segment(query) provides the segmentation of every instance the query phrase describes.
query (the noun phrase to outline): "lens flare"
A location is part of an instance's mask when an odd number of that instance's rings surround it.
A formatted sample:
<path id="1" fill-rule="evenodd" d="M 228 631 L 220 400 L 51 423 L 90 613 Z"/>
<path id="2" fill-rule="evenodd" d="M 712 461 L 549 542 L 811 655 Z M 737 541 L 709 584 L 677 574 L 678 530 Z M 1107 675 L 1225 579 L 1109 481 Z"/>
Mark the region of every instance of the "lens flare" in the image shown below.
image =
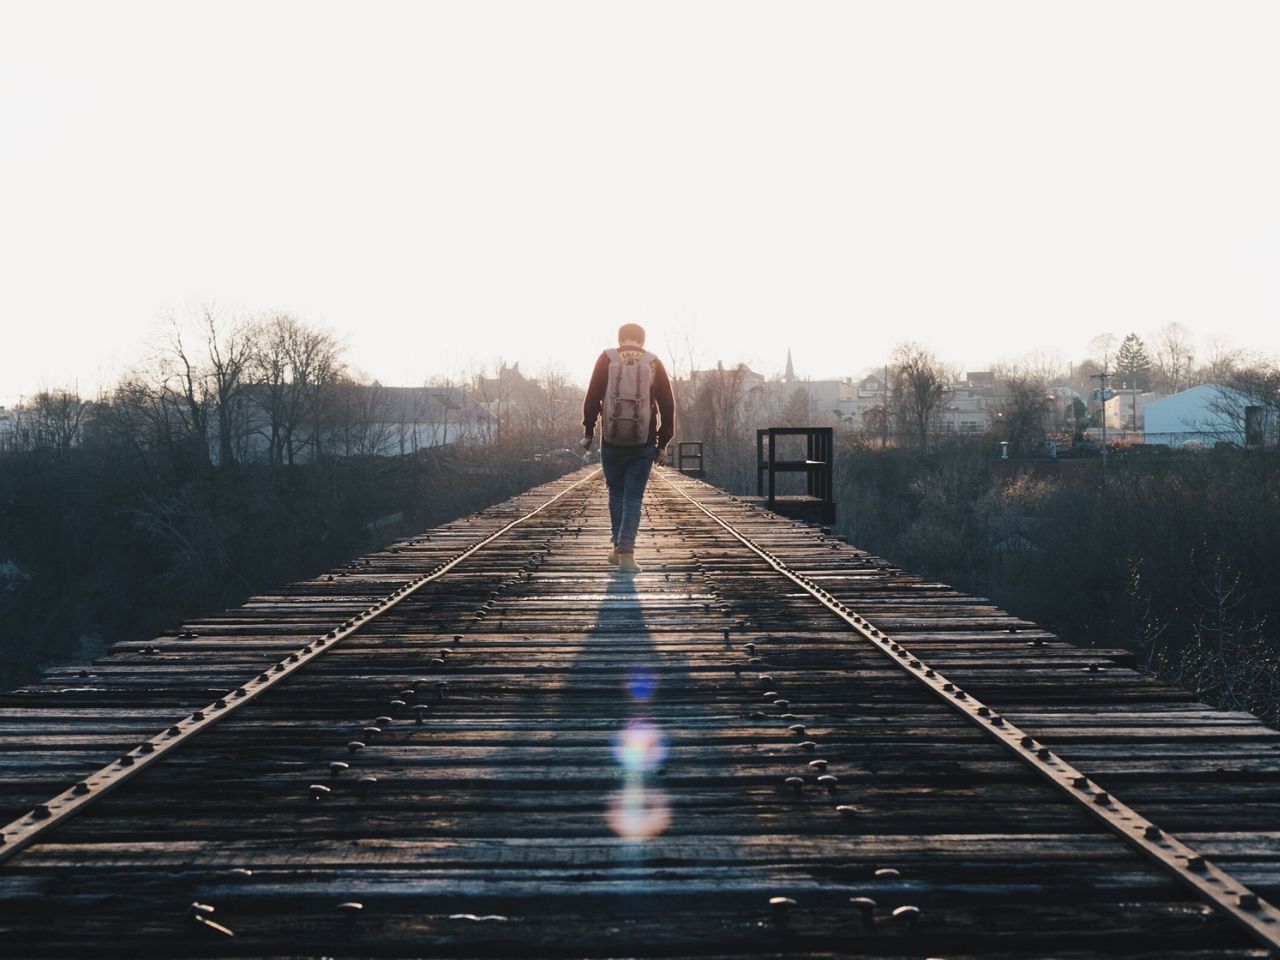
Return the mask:
<path id="1" fill-rule="evenodd" d="M 652 723 L 641 721 L 631 721 L 616 735 L 613 746 L 614 757 L 628 773 L 643 773 L 650 772 L 661 766 L 668 753 L 668 746 L 662 731 Z"/>
<path id="2" fill-rule="evenodd" d="M 658 837 L 669 827 L 672 817 L 670 806 L 663 791 L 646 788 L 641 782 L 635 781 L 610 796 L 605 818 L 612 830 L 621 838 L 632 841 L 642 841 Z"/>
<path id="3" fill-rule="evenodd" d="M 655 676 L 647 670 L 635 670 L 628 677 L 626 686 L 629 695 L 633 701 L 646 702 L 651 699 L 656 691 L 657 683 Z"/>

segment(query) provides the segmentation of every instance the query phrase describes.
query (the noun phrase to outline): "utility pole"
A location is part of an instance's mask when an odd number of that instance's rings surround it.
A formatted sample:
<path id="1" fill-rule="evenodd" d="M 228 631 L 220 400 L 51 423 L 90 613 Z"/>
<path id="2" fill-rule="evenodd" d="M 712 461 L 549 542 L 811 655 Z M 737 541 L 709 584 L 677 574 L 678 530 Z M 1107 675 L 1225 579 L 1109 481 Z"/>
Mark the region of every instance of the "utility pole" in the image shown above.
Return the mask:
<path id="1" fill-rule="evenodd" d="M 1099 393 L 1101 404 L 1102 450 L 1102 456 L 1104 468 L 1106 463 L 1107 454 L 1106 397 L 1108 380 L 1113 374 L 1104 367 L 1100 373 L 1092 375 L 1092 378 L 1099 381 Z"/>

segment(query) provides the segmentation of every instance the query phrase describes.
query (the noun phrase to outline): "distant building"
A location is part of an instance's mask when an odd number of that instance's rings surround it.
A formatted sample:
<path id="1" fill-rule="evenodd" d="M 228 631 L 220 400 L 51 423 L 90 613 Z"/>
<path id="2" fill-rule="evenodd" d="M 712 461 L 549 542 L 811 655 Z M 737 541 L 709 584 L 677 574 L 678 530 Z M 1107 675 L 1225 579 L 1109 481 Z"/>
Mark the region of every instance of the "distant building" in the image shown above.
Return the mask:
<path id="1" fill-rule="evenodd" d="M 946 433 L 965 435 L 983 434 L 990 429 L 996 399 L 995 392 L 996 380 L 991 372 L 969 372 L 963 382 L 953 384 L 937 420 L 939 428 Z"/>
<path id="2" fill-rule="evenodd" d="M 376 453 L 386 456 L 403 456 L 425 448 L 461 443 L 476 443 L 490 440 L 493 434 L 494 415 L 459 388 L 449 387 L 374 387 L 384 395 L 383 417 L 379 424 L 385 440 Z"/>
<path id="3" fill-rule="evenodd" d="M 848 389 L 842 396 L 838 403 L 841 419 L 847 429 L 860 432 L 878 434 L 883 431 L 884 425 L 883 411 L 888 404 L 888 389 L 884 380 L 872 373 L 857 381 L 847 381 Z"/>
<path id="4" fill-rule="evenodd" d="M 1047 386 L 1046 393 L 1050 407 L 1050 416 L 1046 426 L 1052 432 L 1062 431 L 1073 432 L 1076 426 L 1076 404 L 1079 403 L 1079 409 L 1083 411 L 1088 410 L 1085 398 L 1074 387 L 1063 385 Z"/>
<path id="5" fill-rule="evenodd" d="M 389 387 L 378 384 L 345 383 L 331 398 L 320 432 L 320 448 L 326 456 L 407 456 L 423 449 L 445 445 L 488 442 L 494 434 L 492 414 L 458 387 Z M 268 460 L 270 430 L 266 397 L 262 389 L 249 390 L 248 420 L 256 427 L 247 434 L 239 454 L 245 461 Z M 309 421 L 298 424 L 289 441 L 298 462 L 311 462 L 315 457 L 316 426 Z M 211 442 L 211 455 L 217 456 L 216 437 Z"/>
<path id="6" fill-rule="evenodd" d="M 834 379 L 812 380 L 807 379 L 786 385 L 793 390 L 802 389 L 807 393 L 810 425 L 825 425 L 842 420 L 848 415 L 846 411 L 853 406 L 856 396 L 855 389 L 850 379 Z"/>
<path id="7" fill-rule="evenodd" d="M 505 421 L 508 417 L 511 407 L 536 403 L 541 393 L 541 388 L 536 380 L 523 376 L 517 362 L 511 365 L 501 364 L 495 377 L 481 377 L 476 380 L 471 394 L 494 416 Z"/>
<path id="8" fill-rule="evenodd" d="M 1275 444 L 1277 437 L 1277 425 L 1274 407 L 1266 406 L 1231 388 L 1216 384 L 1203 384 L 1154 401 L 1146 407 L 1144 436 L 1146 443 L 1176 446 L 1210 446 L 1219 441 L 1240 445 Z"/>
<path id="9" fill-rule="evenodd" d="M 739 364 L 734 367 L 726 368 L 722 362 L 718 362 L 717 367 L 692 371 L 687 381 L 681 381 L 696 391 L 710 383 L 720 383 L 730 379 L 735 385 L 741 385 L 743 392 L 748 393 L 766 384 L 766 377 L 752 370 L 746 364 Z"/>
<path id="10" fill-rule="evenodd" d="M 720 361 L 716 367 L 691 371 L 688 380 L 678 380 L 673 384 L 678 402 L 695 408 L 728 405 L 743 423 L 768 422 L 778 416 L 778 383 L 769 383 L 766 378 L 742 363 L 728 368 Z"/>
<path id="11" fill-rule="evenodd" d="M 997 385 L 997 379 L 994 371 L 970 371 L 966 373 L 965 385 L 970 390 L 988 395 L 993 395 Z"/>
<path id="12" fill-rule="evenodd" d="M 1154 403 L 1165 398 L 1162 394 L 1123 388 L 1115 390 L 1105 401 L 1103 407 L 1105 413 L 1107 430 L 1116 433 L 1144 433 L 1147 409 Z"/>

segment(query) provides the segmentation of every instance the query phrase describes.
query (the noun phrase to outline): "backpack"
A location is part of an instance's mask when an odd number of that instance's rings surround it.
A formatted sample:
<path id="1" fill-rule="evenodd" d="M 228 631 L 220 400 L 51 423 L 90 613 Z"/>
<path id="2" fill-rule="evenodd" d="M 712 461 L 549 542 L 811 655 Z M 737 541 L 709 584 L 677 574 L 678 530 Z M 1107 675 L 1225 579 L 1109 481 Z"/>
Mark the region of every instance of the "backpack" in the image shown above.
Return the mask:
<path id="1" fill-rule="evenodd" d="M 611 349 L 605 351 L 610 361 L 607 387 L 602 406 L 602 441 L 610 446 L 639 447 L 647 444 L 652 420 L 651 385 L 655 355 L 647 351 Z"/>

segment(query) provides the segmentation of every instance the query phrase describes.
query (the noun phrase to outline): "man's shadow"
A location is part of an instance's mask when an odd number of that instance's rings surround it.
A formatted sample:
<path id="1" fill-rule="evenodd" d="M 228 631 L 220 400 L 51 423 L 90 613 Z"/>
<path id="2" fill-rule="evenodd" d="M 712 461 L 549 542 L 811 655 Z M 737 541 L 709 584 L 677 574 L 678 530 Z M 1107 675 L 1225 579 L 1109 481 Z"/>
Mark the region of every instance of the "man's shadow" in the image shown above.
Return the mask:
<path id="1" fill-rule="evenodd" d="M 618 865 L 641 866 L 648 857 L 644 846 L 667 833 L 676 815 L 662 782 L 674 750 L 678 749 L 675 726 L 682 708 L 673 699 L 679 691 L 688 696 L 688 669 L 682 658 L 664 655 L 654 633 L 649 608 L 661 620 L 664 601 L 681 595 L 661 569 L 632 575 L 611 570 L 607 580 L 590 579 L 604 587 L 593 619 L 554 696 L 553 715 L 572 719 L 563 732 L 584 742 L 585 754 L 600 765 L 599 794 L 600 836 L 617 839 Z"/>

